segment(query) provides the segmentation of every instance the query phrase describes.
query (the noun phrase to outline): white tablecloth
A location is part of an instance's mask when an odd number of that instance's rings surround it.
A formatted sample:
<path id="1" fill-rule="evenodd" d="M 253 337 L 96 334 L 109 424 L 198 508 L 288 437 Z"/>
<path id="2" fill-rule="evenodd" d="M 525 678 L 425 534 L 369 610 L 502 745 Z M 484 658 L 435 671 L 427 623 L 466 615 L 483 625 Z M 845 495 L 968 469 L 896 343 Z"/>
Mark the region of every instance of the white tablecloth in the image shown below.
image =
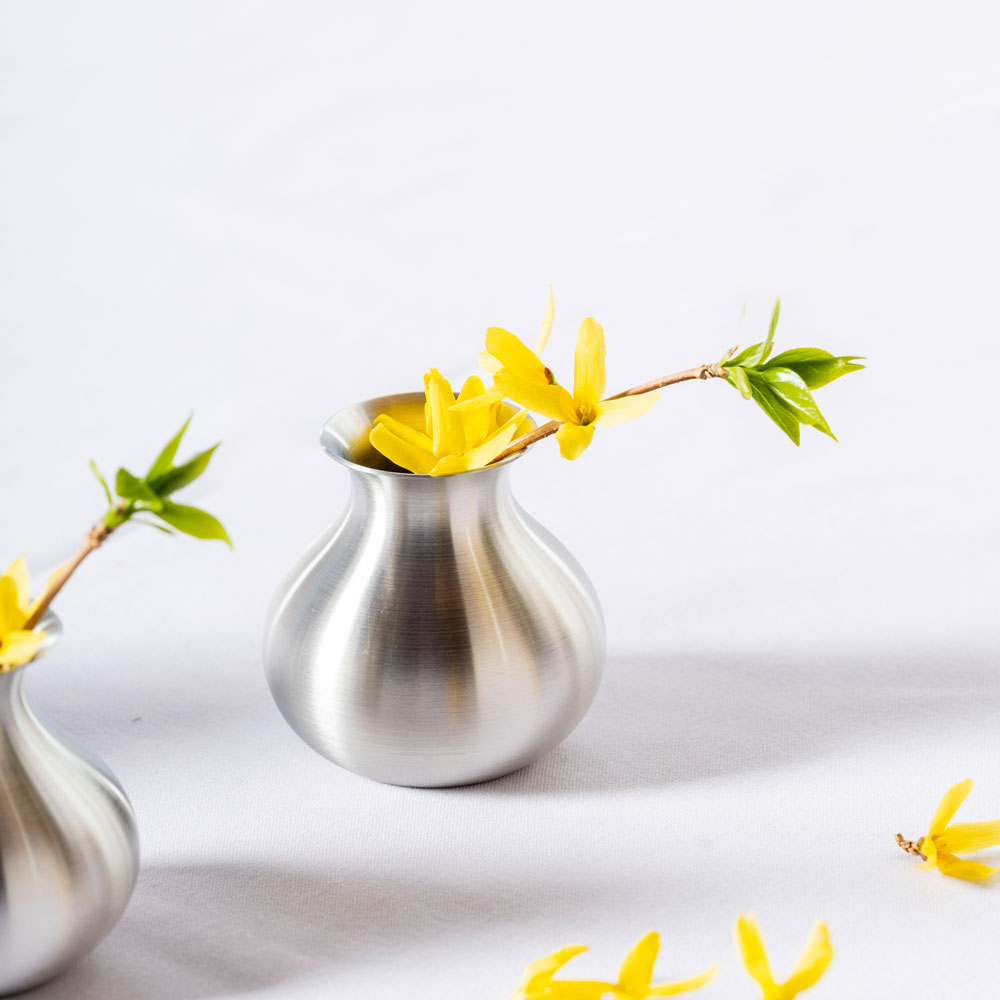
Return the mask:
<path id="1" fill-rule="evenodd" d="M 815 997 L 995 997 L 997 889 L 922 872 L 892 843 L 896 830 L 919 837 L 944 789 L 969 775 L 978 783 L 960 818 L 1000 817 L 996 395 L 1000 94 L 995 8 L 989 3 L 428 4 L 9 2 L 0 9 L 0 405 L 5 433 L 0 551 L 45 572 L 68 554 L 102 506 L 86 462 L 139 469 L 193 408 L 190 448 L 225 441 L 209 474 L 188 495 L 224 519 L 236 550 L 126 528 L 88 562 L 57 602 L 67 633 L 59 651 L 30 671 L 32 703 L 103 755 L 129 791 L 141 823 L 144 869 L 126 917 L 93 956 L 36 996 L 68 1000 L 237 997 L 503 1000 L 531 959 L 576 940 L 594 949 L 574 962 L 580 975 L 612 975 L 629 945 L 650 927 L 664 934 L 658 979 L 680 978 L 722 960 L 724 969 L 705 997 L 753 998 L 731 941 L 737 913 L 757 913 L 780 975 L 792 966 L 814 921 L 828 921 L 837 958 Z M 485 327 L 497 323 L 534 338 L 550 280 L 558 309 L 549 363 L 567 373 L 576 323 L 593 313 L 607 329 L 611 388 L 705 361 L 764 335 L 774 294 L 784 299 L 777 343 L 869 356 L 870 368 L 819 392 L 839 445 L 808 430 L 797 451 L 761 413 L 718 382 L 675 386 L 640 424 L 604 431 L 577 464 L 542 444 L 513 471 L 519 500 L 577 554 L 601 592 L 611 637 L 606 680 L 590 715 L 563 747 L 521 773 L 477 788 L 420 792 L 371 784 L 319 758 L 290 732 L 269 699 L 259 649 L 267 605 L 287 566 L 344 504 L 347 478 L 316 447 L 320 424 L 342 404 L 413 387 L 432 363 L 456 379 L 472 371 Z"/>

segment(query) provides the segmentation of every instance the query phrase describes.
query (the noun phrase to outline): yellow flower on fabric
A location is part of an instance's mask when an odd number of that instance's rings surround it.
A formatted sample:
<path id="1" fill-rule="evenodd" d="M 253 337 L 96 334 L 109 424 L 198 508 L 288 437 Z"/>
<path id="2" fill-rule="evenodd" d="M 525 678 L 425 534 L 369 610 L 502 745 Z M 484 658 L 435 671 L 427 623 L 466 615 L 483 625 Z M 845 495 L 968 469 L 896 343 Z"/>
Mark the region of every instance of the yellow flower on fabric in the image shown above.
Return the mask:
<path id="1" fill-rule="evenodd" d="M 931 821 L 929 832 L 914 845 L 897 834 L 897 840 L 904 849 L 925 859 L 924 868 L 936 868 L 945 875 L 975 881 L 986 879 L 998 869 L 956 857 L 957 852 L 971 852 L 1000 846 L 1000 821 L 991 821 L 950 824 L 955 814 L 972 790 L 973 783 L 970 778 L 950 788 L 942 798 Z"/>
<path id="2" fill-rule="evenodd" d="M 436 368 L 424 377 L 425 391 L 424 424 L 423 430 L 391 414 L 378 414 L 369 435 L 369 441 L 376 450 L 395 464 L 413 473 L 440 476 L 480 469 L 492 462 L 526 424 L 526 411 L 515 412 L 504 404 L 499 392 L 486 390 L 481 379 L 474 375 L 466 380 L 457 399 L 449 383 Z"/>
<path id="3" fill-rule="evenodd" d="M 547 383 L 525 371 L 525 365 L 506 366 L 495 374 L 495 387 L 503 394 L 526 408 L 563 423 L 556 433 L 562 457 L 573 460 L 591 444 L 596 426 L 605 427 L 634 420 L 648 412 L 659 397 L 657 391 L 606 400 L 602 399 L 606 386 L 605 341 L 603 327 L 591 317 L 580 323 L 576 344 L 573 394 L 557 383 Z"/>
<path id="4" fill-rule="evenodd" d="M 736 936 L 746 970 L 761 988 L 762 1000 L 791 1000 L 816 983 L 824 973 L 832 960 L 833 954 L 826 925 L 820 923 L 815 926 L 805 949 L 790 978 L 781 984 L 775 982 L 756 922 L 752 916 L 740 916 L 736 926 Z"/>
<path id="5" fill-rule="evenodd" d="M 34 611 L 36 604 L 30 602 L 28 570 L 23 556 L 10 565 L 0 580 L 0 672 L 7 671 L 30 661 L 36 654 L 45 638 L 46 632 L 23 629 L 24 625 Z"/>
<path id="6" fill-rule="evenodd" d="M 659 933 L 650 932 L 640 940 L 625 959 L 620 970 L 618 982 L 611 988 L 611 994 L 619 1000 L 644 1000 L 648 998 L 674 996 L 699 989 L 713 979 L 720 967 L 714 966 L 697 976 L 671 983 L 652 985 L 653 970 L 660 946 Z"/>
<path id="7" fill-rule="evenodd" d="M 526 971 L 524 979 L 510 1000 L 572 1000 L 594 996 L 601 997 L 613 988 L 612 984 L 603 982 L 585 981 L 554 980 L 553 976 L 574 957 L 588 950 L 585 946 L 573 945 L 562 949 L 531 964 Z"/>
<path id="8" fill-rule="evenodd" d="M 531 350 L 513 333 L 498 327 L 488 328 L 486 339 L 486 349 L 478 355 L 481 366 L 491 374 L 495 374 L 505 367 L 530 381 L 536 381 L 542 384 L 552 384 L 555 380 L 551 370 L 539 359 L 549 340 L 554 321 L 554 296 L 550 284 L 545 312 L 535 351 Z"/>

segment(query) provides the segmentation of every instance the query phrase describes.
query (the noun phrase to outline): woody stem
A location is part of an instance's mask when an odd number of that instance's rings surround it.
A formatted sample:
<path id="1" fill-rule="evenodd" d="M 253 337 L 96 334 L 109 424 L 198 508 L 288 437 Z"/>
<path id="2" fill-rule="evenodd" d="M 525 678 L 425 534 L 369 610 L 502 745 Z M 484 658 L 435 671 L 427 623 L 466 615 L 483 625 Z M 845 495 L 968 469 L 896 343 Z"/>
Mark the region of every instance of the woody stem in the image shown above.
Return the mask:
<path id="1" fill-rule="evenodd" d="M 658 389 L 689 380 L 725 377 L 727 371 L 716 363 L 704 364 L 651 381 L 633 387 L 605 398 L 611 400 L 647 393 Z M 552 420 L 517 438 L 498 454 L 491 464 L 498 462 L 557 432 L 563 421 Z"/>
<path id="2" fill-rule="evenodd" d="M 103 543 L 116 528 L 117 524 L 110 526 L 103 520 L 92 526 L 83 542 L 71 559 L 61 567 L 49 582 L 34 610 L 23 626 L 25 630 L 31 630 L 35 628 L 55 598 L 84 560 Z M 125 508 L 124 503 L 119 503 L 118 508 L 119 515 Z"/>

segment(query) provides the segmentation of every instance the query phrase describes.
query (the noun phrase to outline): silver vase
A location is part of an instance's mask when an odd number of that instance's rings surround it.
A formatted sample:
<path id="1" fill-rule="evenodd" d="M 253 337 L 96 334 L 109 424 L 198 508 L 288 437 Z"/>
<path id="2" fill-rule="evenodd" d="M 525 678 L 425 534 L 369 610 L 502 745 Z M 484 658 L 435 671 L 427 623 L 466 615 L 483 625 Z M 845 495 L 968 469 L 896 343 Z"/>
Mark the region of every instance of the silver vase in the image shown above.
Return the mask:
<path id="1" fill-rule="evenodd" d="M 423 787 L 460 785 L 491 779 L 525 766 L 559 744 L 583 718 L 597 690 L 605 656 L 605 630 L 599 603 L 591 583 L 568 551 L 517 504 L 510 491 L 509 476 L 515 457 L 482 470 L 446 477 L 419 476 L 399 471 L 371 449 L 366 438 L 374 416 L 386 410 L 423 412 L 422 393 L 376 398 L 341 411 L 326 424 L 320 440 L 325 450 L 350 472 L 352 492 L 346 511 L 305 553 L 278 595 L 265 640 L 265 664 L 272 695 L 290 725 L 313 749 L 346 768 L 382 782 Z"/>
<path id="2" fill-rule="evenodd" d="M 100 760 L 50 724 L 43 722 L 29 707 L 22 689 L 29 664 L 0 675 L 0 996 L 7 996 L 37 985 L 63 972 L 95 947 L 119 919 L 132 893 L 138 870 L 138 844 L 133 810 L 115 778 Z M 57 617 L 49 612 L 39 625 L 49 634 L 39 655 L 52 646 L 61 632 Z"/>

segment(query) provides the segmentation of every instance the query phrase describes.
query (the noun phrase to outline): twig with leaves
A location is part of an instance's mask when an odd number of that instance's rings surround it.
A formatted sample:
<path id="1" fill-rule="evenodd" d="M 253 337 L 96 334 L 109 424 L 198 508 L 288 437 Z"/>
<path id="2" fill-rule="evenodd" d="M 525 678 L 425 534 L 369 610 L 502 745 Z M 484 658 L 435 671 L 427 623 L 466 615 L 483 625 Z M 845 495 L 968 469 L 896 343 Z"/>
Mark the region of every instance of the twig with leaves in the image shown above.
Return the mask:
<path id="1" fill-rule="evenodd" d="M 192 483 L 204 473 L 219 445 L 212 446 L 179 465 L 175 464 L 176 454 L 191 421 L 191 416 L 163 448 L 143 477 L 137 477 L 122 467 L 116 473 L 114 497 L 106 479 L 92 460 L 90 464 L 94 476 L 102 486 L 108 507 L 101 519 L 91 527 L 81 545 L 72 558 L 54 573 L 41 597 L 33 604 L 31 613 L 22 627 L 25 631 L 35 628 L 57 595 L 87 557 L 102 545 L 113 532 L 129 521 L 144 524 L 170 534 L 178 532 L 202 539 L 216 539 L 232 545 L 225 528 L 214 516 L 198 508 L 177 503 L 171 498 L 176 492 Z M 139 515 L 146 515 L 160 520 L 162 524 Z"/>

